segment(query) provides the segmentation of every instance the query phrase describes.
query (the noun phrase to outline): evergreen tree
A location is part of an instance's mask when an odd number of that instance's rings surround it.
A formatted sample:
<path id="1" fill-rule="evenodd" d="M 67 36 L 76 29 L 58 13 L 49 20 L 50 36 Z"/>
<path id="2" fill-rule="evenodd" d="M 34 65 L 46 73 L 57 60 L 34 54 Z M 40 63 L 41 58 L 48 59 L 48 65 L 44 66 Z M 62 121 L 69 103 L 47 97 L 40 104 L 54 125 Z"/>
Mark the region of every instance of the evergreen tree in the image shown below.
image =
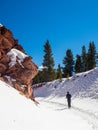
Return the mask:
<path id="1" fill-rule="evenodd" d="M 47 67 L 48 68 L 44 68 L 43 71 L 44 81 L 47 81 L 45 82 L 50 81 L 51 81 L 55 79 L 56 79 L 56 73 L 54 69 L 54 61 L 51 47 L 49 41 L 47 40 L 44 46 L 44 53 L 45 53 L 43 61 L 43 66 Z"/>
<path id="2" fill-rule="evenodd" d="M 59 80 L 62 81 L 62 69 L 60 65 L 61 64 L 58 64 L 57 75 L 57 79 L 61 79 Z"/>
<path id="3" fill-rule="evenodd" d="M 74 63 L 72 51 L 69 49 L 66 51 L 66 56 L 64 57 L 63 64 L 64 64 L 63 71 L 64 77 L 68 77 L 73 75 L 73 67 Z"/>
<path id="4" fill-rule="evenodd" d="M 78 55 L 76 57 L 75 69 L 75 73 L 78 73 L 82 72 L 82 64 L 81 57 L 82 56 Z"/>
<path id="5" fill-rule="evenodd" d="M 97 61 L 96 52 L 96 48 L 94 42 L 90 42 L 89 45 L 89 47 L 87 57 L 87 64 L 88 70 L 90 70 L 96 67 L 96 59 Z"/>
<path id="6" fill-rule="evenodd" d="M 98 54 L 97 52 L 96 59 L 96 65 L 98 68 Z"/>
<path id="7" fill-rule="evenodd" d="M 44 80 L 43 71 L 39 71 L 39 72 L 35 77 L 33 80 L 33 84 L 41 83 L 45 81 Z"/>
<path id="8" fill-rule="evenodd" d="M 86 47 L 84 45 L 82 48 L 82 53 L 81 58 L 82 62 L 81 60 L 82 64 L 82 72 L 88 71 L 87 70 L 87 58 Z"/>

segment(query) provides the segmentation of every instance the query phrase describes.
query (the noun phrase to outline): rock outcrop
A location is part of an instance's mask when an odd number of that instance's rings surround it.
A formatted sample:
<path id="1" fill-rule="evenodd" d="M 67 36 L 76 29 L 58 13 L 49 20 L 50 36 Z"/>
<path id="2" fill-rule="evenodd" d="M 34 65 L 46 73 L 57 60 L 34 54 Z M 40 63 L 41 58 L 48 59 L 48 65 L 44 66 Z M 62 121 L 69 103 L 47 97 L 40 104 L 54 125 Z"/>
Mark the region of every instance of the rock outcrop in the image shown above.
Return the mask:
<path id="1" fill-rule="evenodd" d="M 18 44 L 18 40 L 14 39 L 12 32 L 3 26 L 0 25 L 0 79 L 2 79 L 13 86 L 15 88 L 21 92 L 21 93 L 26 95 L 27 97 L 33 99 L 34 101 L 34 96 L 33 91 L 31 87 L 33 79 L 37 74 L 38 72 L 38 68 L 32 61 L 32 57 L 26 55 L 25 51 L 22 46 Z"/>

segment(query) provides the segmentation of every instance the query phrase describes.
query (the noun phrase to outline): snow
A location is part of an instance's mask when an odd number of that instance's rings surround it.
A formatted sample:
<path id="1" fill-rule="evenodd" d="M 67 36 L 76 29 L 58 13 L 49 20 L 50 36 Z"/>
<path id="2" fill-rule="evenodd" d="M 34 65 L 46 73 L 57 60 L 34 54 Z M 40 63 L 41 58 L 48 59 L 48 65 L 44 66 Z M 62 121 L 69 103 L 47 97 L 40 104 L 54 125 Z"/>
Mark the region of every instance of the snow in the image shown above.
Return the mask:
<path id="1" fill-rule="evenodd" d="M 17 61 L 23 68 L 22 64 L 23 60 L 27 57 L 29 57 L 23 53 L 22 52 L 18 50 L 13 48 L 14 49 L 12 49 L 6 54 L 10 57 L 11 61 L 9 64 L 10 67 L 14 66 L 16 63 Z M 16 61 L 16 59 L 17 59 L 17 60 Z"/>
<path id="2" fill-rule="evenodd" d="M 4 27 L 3 26 L 0 22 L 0 27 Z"/>
<path id="3" fill-rule="evenodd" d="M 96 95 L 97 95 L 98 83 L 98 68 L 97 68 L 93 70 L 85 73 L 78 74 L 74 76 L 69 79 L 65 79 L 61 82 L 58 80 L 51 82 L 43 84 L 43 87 L 36 89 L 34 89 L 34 94 L 35 92 L 36 100 L 40 103 L 37 107 L 34 103 L 34 102 L 20 94 L 19 92 L 7 84 L 0 80 L 0 130 L 30 130 L 28 129 L 35 130 L 67 130 L 65 129 L 72 130 L 98 130 L 98 99 Z M 68 110 L 67 103 L 65 98 L 65 94 L 69 89 L 72 95 L 72 108 Z M 81 87 L 82 85 L 83 89 Z"/>
<path id="4" fill-rule="evenodd" d="M 54 96 L 61 97 L 65 97 L 65 95 L 67 92 L 68 91 L 72 94 L 73 98 L 78 97 L 84 98 L 85 97 L 90 97 L 96 99 L 98 99 L 98 68 L 96 68 L 92 70 L 87 72 L 77 74 L 72 77 L 68 79 L 62 79 L 62 82 L 61 82 L 58 80 L 56 80 L 52 82 L 45 83 L 42 88 L 37 89 L 37 92 L 35 89 L 35 95 L 39 97 L 39 96 L 42 97 L 46 97 L 52 95 L 54 98 Z"/>
<path id="5" fill-rule="evenodd" d="M 39 66 L 38 69 L 40 70 L 49 68 L 46 66 Z"/>

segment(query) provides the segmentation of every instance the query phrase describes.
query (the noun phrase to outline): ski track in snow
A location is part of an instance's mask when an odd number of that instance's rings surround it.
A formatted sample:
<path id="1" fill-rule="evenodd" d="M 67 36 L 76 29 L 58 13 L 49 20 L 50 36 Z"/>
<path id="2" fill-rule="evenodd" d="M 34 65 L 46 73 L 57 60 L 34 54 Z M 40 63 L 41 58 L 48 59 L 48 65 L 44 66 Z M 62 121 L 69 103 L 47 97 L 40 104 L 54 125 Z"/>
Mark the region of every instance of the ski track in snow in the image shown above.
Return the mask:
<path id="1" fill-rule="evenodd" d="M 74 109 L 72 109 L 74 113 L 75 111 L 75 113 L 80 115 L 83 119 L 87 120 L 89 124 L 91 124 L 93 129 L 96 130 L 98 130 L 98 116 L 94 115 L 95 114 L 81 109 L 73 106 L 72 108 Z"/>
<path id="2" fill-rule="evenodd" d="M 94 68 L 96 69 L 90 70 L 90 71 L 77 74 L 72 77 L 71 77 L 68 79 L 63 79 L 62 82 L 59 82 L 59 80 L 57 80 L 50 82 L 46 83 L 40 88 L 34 90 L 35 94 L 36 97 L 39 98 L 39 102 L 40 101 L 44 104 L 45 102 L 46 106 L 45 106 L 47 110 L 47 106 L 48 107 L 53 110 L 56 111 L 66 111 L 67 113 L 67 110 L 70 111 L 72 115 L 78 116 L 84 120 L 86 121 L 86 123 L 90 125 L 92 130 L 98 130 L 98 109 L 97 111 L 98 105 L 98 68 Z M 67 104 L 64 102 L 66 95 L 67 91 L 68 91 L 71 93 L 73 102 L 72 107 L 70 110 L 68 110 Z"/>
<path id="3" fill-rule="evenodd" d="M 97 116 L 93 113 L 87 111 L 79 108 L 77 107 L 71 106 L 73 107 L 69 110 L 72 112 L 77 115 L 78 115 L 88 122 L 88 124 L 90 124 L 91 125 L 93 130 L 98 130 L 98 116 Z M 44 100 L 41 100 L 41 102 L 45 102 L 48 106 L 50 108 L 58 111 L 67 110 L 68 110 L 67 105 L 65 104 L 53 101 L 46 100 L 42 99 Z"/>

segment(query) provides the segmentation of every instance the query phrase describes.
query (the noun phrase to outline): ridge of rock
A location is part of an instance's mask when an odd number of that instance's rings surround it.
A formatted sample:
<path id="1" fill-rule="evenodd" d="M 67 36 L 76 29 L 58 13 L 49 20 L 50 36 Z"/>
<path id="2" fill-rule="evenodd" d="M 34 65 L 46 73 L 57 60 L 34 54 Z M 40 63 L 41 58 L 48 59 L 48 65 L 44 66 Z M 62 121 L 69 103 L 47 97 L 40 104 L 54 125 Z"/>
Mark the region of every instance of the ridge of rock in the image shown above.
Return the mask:
<path id="1" fill-rule="evenodd" d="M 34 62 L 32 62 L 32 57 L 26 55 L 25 51 L 22 46 L 18 44 L 18 40 L 14 39 L 12 32 L 6 28 L 6 27 L 1 24 L 0 25 L 0 79 L 5 81 L 11 85 L 16 89 L 20 91 L 21 93 L 34 100 L 34 96 L 33 91 L 31 87 L 33 80 L 33 78 L 37 75 L 38 71 L 38 69 L 37 64 L 36 66 Z"/>

